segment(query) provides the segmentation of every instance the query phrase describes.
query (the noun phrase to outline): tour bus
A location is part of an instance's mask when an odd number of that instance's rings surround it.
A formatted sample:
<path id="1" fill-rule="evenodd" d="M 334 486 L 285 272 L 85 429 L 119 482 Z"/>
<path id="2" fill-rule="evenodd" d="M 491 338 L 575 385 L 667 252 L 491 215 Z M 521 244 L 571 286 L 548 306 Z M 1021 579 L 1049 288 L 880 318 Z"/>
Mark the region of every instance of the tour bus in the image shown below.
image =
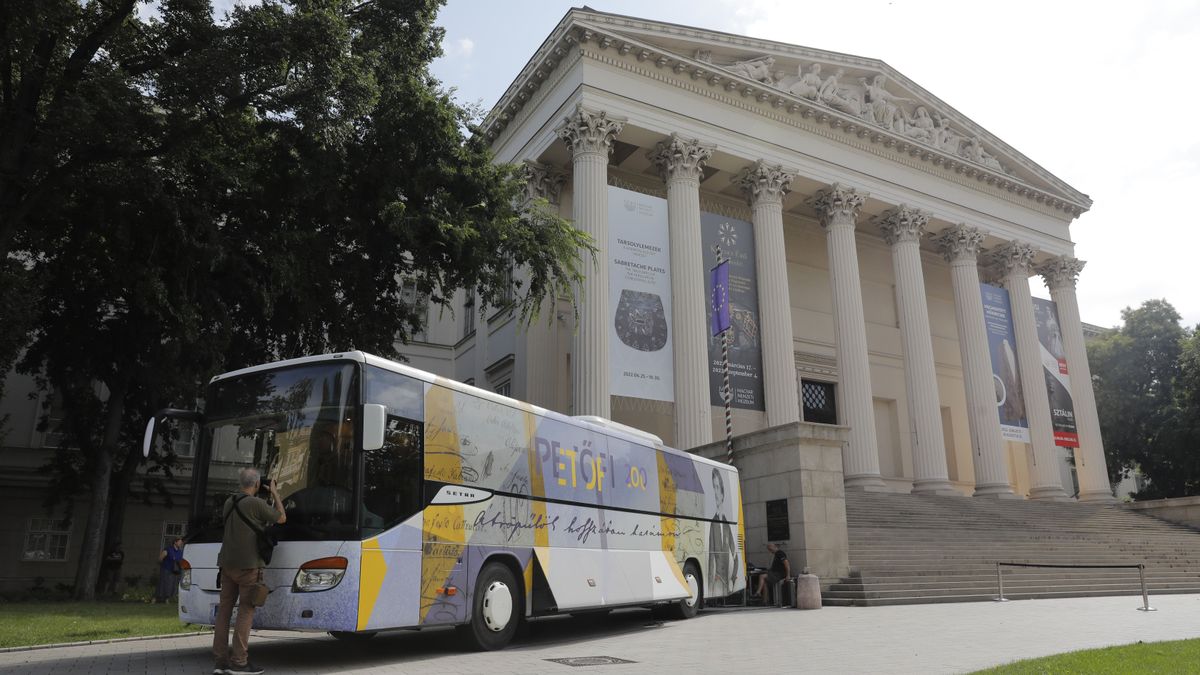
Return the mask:
<path id="1" fill-rule="evenodd" d="M 369 636 L 381 630 L 455 625 L 474 648 L 499 650 L 511 640 L 521 619 L 646 605 L 685 619 L 694 615 L 708 598 L 728 596 L 745 589 L 744 534 L 738 476 L 735 468 L 663 446 L 657 437 L 599 418 L 566 416 L 361 352 L 345 352 L 260 365 L 213 377 L 207 389 L 204 413 L 163 410 L 147 425 L 146 452 L 162 419 L 181 416 L 200 425 L 178 610 L 182 622 L 213 625 L 219 598 L 217 556 L 222 536 L 221 506 L 238 487 L 238 470 L 251 466 L 276 483 L 287 512 L 286 525 L 274 526 L 279 542 L 263 577 L 271 593 L 254 618 L 255 628 L 326 631 L 343 640 Z"/>

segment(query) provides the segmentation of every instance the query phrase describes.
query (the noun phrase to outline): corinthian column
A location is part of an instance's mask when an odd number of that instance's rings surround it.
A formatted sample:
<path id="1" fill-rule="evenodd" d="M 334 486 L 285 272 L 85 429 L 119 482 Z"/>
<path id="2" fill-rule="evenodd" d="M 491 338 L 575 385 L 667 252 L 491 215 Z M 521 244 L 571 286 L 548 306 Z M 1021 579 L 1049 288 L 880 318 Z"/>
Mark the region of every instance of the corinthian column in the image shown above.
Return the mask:
<path id="1" fill-rule="evenodd" d="M 565 118 L 557 133 L 571 151 L 573 170 L 573 217 L 575 226 L 590 235 L 597 249 L 595 261 L 578 288 L 577 301 L 580 312 L 580 321 L 574 334 L 571 366 L 573 402 L 572 413 L 578 415 L 595 415 L 605 418 L 611 418 L 609 358 L 607 322 L 610 318 L 608 257 L 607 164 L 613 141 L 624 125 L 623 121 L 608 118 L 606 112 L 596 112 L 577 106 L 573 114 Z"/>
<path id="2" fill-rule="evenodd" d="M 548 326 L 543 322 L 526 326 L 526 354 L 530 356 L 525 359 L 526 383 L 524 399 L 532 404 L 548 408 L 557 408 L 556 396 L 557 342 L 557 323 Z M 528 160 L 523 168 L 526 181 L 526 197 L 529 201 L 544 199 L 556 207 L 559 203 L 562 188 L 566 179 L 565 173 L 558 168 L 533 162 Z M 553 316 L 557 298 L 550 297 L 543 300 L 540 309 L 540 316 Z"/>
<path id="3" fill-rule="evenodd" d="M 1012 242 L 995 249 L 989 256 L 1009 293 L 1015 333 L 1018 366 L 1029 426 L 1033 460 L 1032 465 L 1030 499 L 1060 500 L 1068 498 L 1061 481 L 1057 451 L 1053 441 L 1053 431 L 1046 387 L 1028 279 L 1032 271 L 1033 246 L 1020 242 Z"/>
<path id="4" fill-rule="evenodd" d="M 668 141 L 660 143 L 647 155 L 658 167 L 667 186 L 668 216 L 670 242 L 675 410 L 675 446 L 685 450 L 712 442 L 712 429 L 706 325 L 704 264 L 699 201 L 699 181 L 703 166 L 712 153 L 713 147 L 672 135 Z"/>
<path id="5" fill-rule="evenodd" d="M 858 213 L 867 195 L 837 184 L 818 193 L 809 202 L 816 211 L 826 232 L 832 292 L 841 407 L 841 423 L 849 427 L 848 444 L 843 456 L 846 488 L 885 490 L 886 486 L 880 476 L 879 463 L 861 285 L 855 240 L 855 229 Z"/>
<path id="6" fill-rule="evenodd" d="M 760 161 L 742 172 L 737 180 L 752 207 L 759 301 L 765 403 L 768 427 L 800 421 L 800 414 L 793 346 L 792 319 L 787 274 L 781 200 L 794 176 L 779 167 L 772 167 Z"/>
<path id="7" fill-rule="evenodd" d="M 1080 489 L 1079 500 L 1110 502 L 1114 500 L 1110 486 L 1091 377 L 1075 288 L 1077 278 L 1085 263 L 1073 257 L 1065 256 L 1052 259 L 1038 268 L 1057 306 L 1059 326 L 1065 354 L 1080 446 L 1075 449 L 1076 466 Z"/>
<path id="8" fill-rule="evenodd" d="M 943 231 L 937 239 L 939 249 L 951 267 L 957 326 L 968 412 L 968 420 L 974 455 L 975 487 L 974 496 L 1013 498 L 1004 443 L 998 416 L 980 288 L 977 259 L 984 237 L 980 230 L 963 224 Z"/>
<path id="9" fill-rule="evenodd" d="M 928 310 L 920 252 L 920 243 L 928 217 L 919 211 L 902 205 L 880 215 L 875 221 L 891 248 L 898 300 L 910 429 L 914 436 L 914 473 L 913 494 L 958 495 L 949 482 Z"/>

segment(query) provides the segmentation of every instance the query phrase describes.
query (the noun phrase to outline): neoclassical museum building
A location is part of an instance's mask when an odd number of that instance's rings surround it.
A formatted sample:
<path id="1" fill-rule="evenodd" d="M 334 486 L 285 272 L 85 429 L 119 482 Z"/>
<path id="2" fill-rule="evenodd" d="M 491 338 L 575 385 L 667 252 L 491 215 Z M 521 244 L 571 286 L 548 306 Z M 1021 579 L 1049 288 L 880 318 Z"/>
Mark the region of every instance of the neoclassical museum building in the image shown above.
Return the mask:
<path id="1" fill-rule="evenodd" d="M 1000 498 L 1111 500 L 1075 287 L 1084 262 L 1073 257 L 1070 223 L 1089 209 L 1092 200 L 882 61 L 584 9 L 570 10 L 529 60 L 481 126 L 499 161 L 526 165 L 531 198 L 540 198 L 593 237 L 599 253 L 577 295 L 577 315 L 566 298 L 527 328 L 502 309 L 476 307 L 468 296 L 452 330 L 433 320 L 423 343 L 407 348 L 415 364 L 564 413 L 601 416 L 653 433 L 671 446 L 692 449 L 725 440 L 722 340 L 710 331 L 711 270 L 719 254 L 729 262 L 732 333 L 729 346 L 733 433 L 740 436 L 786 425 L 840 447 L 844 488 Z M 1033 283 L 1047 285 L 1052 302 L 1031 296 Z"/>

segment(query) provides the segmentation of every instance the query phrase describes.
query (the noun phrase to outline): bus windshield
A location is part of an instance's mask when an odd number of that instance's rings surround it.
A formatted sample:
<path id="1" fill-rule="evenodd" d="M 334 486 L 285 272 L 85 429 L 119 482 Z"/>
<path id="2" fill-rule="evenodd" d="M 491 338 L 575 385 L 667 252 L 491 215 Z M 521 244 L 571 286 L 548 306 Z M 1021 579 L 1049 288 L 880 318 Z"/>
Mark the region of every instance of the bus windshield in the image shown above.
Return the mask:
<path id="1" fill-rule="evenodd" d="M 279 540 L 332 540 L 356 537 L 354 486 L 355 426 L 360 387 L 357 364 L 344 362 L 303 365 L 238 376 L 211 384 L 206 396 L 207 410 L 200 457 L 203 464 L 191 526 L 192 541 L 219 541 L 224 524 L 219 521 L 224 501 L 238 489 L 238 470 L 247 467 L 257 468 L 263 477 L 276 482 L 287 511 L 287 523 L 278 529 Z"/>

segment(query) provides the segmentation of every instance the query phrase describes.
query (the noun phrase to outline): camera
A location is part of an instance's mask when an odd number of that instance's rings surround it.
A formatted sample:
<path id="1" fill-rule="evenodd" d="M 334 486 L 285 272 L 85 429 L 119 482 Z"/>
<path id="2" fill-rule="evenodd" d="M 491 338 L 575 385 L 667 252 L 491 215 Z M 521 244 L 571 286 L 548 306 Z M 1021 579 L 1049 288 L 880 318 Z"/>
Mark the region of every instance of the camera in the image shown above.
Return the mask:
<path id="1" fill-rule="evenodd" d="M 260 484 L 257 496 L 264 499 L 270 496 L 270 490 L 272 483 L 271 479 L 265 476 L 260 479 Z"/>

